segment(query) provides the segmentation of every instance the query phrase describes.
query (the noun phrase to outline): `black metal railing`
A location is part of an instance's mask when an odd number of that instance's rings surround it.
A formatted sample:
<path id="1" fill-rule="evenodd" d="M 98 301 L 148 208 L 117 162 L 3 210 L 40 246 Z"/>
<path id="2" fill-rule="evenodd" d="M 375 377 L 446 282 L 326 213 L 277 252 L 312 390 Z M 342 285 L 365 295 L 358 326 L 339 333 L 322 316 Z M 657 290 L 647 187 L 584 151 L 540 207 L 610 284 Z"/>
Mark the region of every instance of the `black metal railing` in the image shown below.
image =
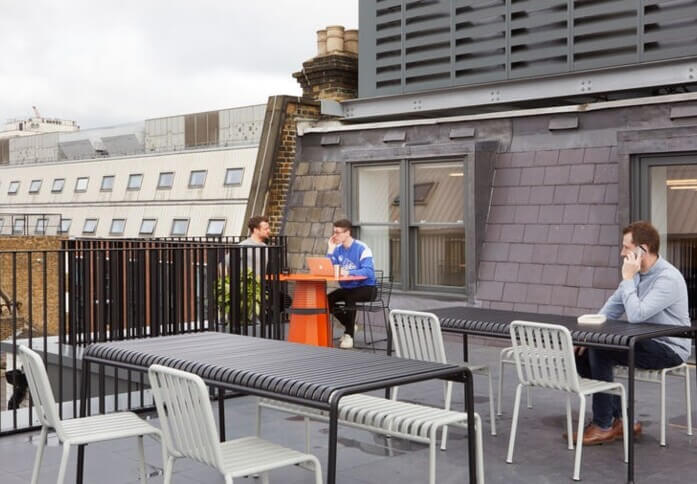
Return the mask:
<path id="1" fill-rule="evenodd" d="M 284 295 L 279 277 L 287 258 L 285 243 L 260 246 L 237 244 L 241 240 L 119 239 L 62 240 L 60 249 L 0 251 L 0 363 L 8 374 L 10 387 L 3 382 L 0 393 L 0 435 L 32 428 L 32 411 L 18 381 L 16 349 L 18 344 L 25 344 L 42 354 L 62 416 L 77 416 L 82 350 L 88 343 L 217 330 L 266 338 L 283 339 Z M 136 409 L 149 406 L 140 375 L 135 379 L 126 371 L 110 375 L 111 394 L 112 408 Z"/>

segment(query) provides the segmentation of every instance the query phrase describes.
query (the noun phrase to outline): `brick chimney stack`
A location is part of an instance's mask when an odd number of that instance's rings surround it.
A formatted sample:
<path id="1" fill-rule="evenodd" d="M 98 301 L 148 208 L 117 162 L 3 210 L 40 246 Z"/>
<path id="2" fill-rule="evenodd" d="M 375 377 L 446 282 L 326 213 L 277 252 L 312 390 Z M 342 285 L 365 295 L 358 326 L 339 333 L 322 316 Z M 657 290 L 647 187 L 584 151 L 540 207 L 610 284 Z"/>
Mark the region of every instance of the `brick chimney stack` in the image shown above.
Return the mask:
<path id="1" fill-rule="evenodd" d="M 325 29 L 317 31 L 317 56 L 303 63 L 302 70 L 293 74 L 303 90 L 303 97 L 318 100 L 326 99 L 338 101 L 357 98 L 358 74 L 358 30 L 345 30 L 343 26 L 329 26 Z"/>

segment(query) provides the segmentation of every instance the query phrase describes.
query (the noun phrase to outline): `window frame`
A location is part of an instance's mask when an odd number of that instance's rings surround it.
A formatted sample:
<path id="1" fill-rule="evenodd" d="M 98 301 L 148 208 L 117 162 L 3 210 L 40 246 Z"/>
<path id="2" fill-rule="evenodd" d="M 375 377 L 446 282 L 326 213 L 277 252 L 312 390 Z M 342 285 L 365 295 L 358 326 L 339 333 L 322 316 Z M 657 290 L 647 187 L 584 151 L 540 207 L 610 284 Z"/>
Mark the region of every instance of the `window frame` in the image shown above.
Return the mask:
<path id="1" fill-rule="evenodd" d="M 143 218 L 142 217 L 141 222 L 139 229 L 139 235 L 153 235 L 157 226 L 158 220 L 157 218 Z M 148 232 L 144 232 L 143 229 L 143 224 L 147 221 L 151 221 L 153 222 L 152 231 Z"/>
<path id="2" fill-rule="evenodd" d="M 21 181 L 19 180 L 14 180 L 10 182 L 8 186 L 8 195 L 17 195 L 19 191 L 19 189 L 21 185 Z"/>
<path id="3" fill-rule="evenodd" d="M 86 192 L 89 186 L 89 177 L 78 177 L 77 176 L 75 185 L 74 190 L 75 193 L 82 193 Z M 85 180 L 85 184 L 84 188 L 79 188 L 79 185 L 81 180 Z"/>
<path id="4" fill-rule="evenodd" d="M 62 193 L 64 189 L 65 185 L 65 178 L 54 178 L 52 183 L 51 192 L 52 193 Z M 60 188 L 56 189 L 56 183 L 60 181 L 61 183 Z"/>
<path id="5" fill-rule="evenodd" d="M 244 176 L 244 168 L 227 168 L 225 173 L 224 182 L 224 186 L 240 186 L 243 184 Z M 234 171 L 238 171 L 241 173 L 240 176 L 240 181 L 237 183 L 228 183 L 228 174 Z"/>
<path id="6" fill-rule="evenodd" d="M 129 176 L 127 183 L 127 188 L 126 186 L 127 191 L 140 191 L 142 187 L 144 179 L 144 177 L 143 173 L 130 173 Z M 135 179 L 135 177 L 139 177 L 139 183 L 137 187 L 133 186 L 131 186 L 131 180 Z"/>
<path id="7" fill-rule="evenodd" d="M 189 179 L 188 188 L 193 188 L 197 189 L 204 188 L 207 178 L 207 171 L 209 170 L 191 170 Z M 201 184 L 200 185 L 196 184 L 196 185 L 192 184 L 192 179 L 195 173 L 203 173 L 203 180 Z"/>
<path id="8" fill-rule="evenodd" d="M 223 236 L 225 230 L 226 224 L 226 218 L 220 218 L 212 217 L 214 218 L 209 218 L 208 221 L 206 232 L 206 236 Z M 212 222 L 222 222 L 222 227 L 220 232 L 218 233 L 211 233 L 210 231 L 210 227 Z"/>
<path id="9" fill-rule="evenodd" d="M 91 217 L 87 218 L 86 218 L 83 224 L 82 233 L 85 234 L 95 234 L 98 226 L 99 220 L 99 218 Z M 94 221 L 94 226 L 92 230 L 90 231 L 87 230 L 87 225 L 89 221 Z"/>
<path id="10" fill-rule="evenodd" d="M 185 237 L 187 236 L 190 224 L 190 218 L 173 218 L 170 233 L 171 236 L 178 237 Z M 177 222 L 181 222 L 183 221 L 187 222 L 186 223 L 186 229 L 184 233 L 183 234 L 177 233 L 174 232 L 174 229 L 177 223 Z"/>
<path id="11" fill-rule="evenodd" d="M 58 229 L 58 233 L 60 234 L 64 234 L 69 233 L 71 226 L 72 222 L 72 218 L 61 218 L 60 223 Z M 64 227 L 65 222 L 67 222 L 67 227 Z"/>
<path id="12" fill-rule="evenodd" d="M 34 233 L 38 235 L 45 235 L 48 224 L 48 218 L 44 217 L 41 217 L 37 219 L 34 229 Z M 43 221 L 43 230 L 39 232 L 39 223 Z"/>
<path id="13" fill-rule="evenodd" d="M 467 200 L 467 185 L 465 186 L 464 201 L 464 218 L 462 223 L 422 223 L 412 220 L 413 177 L 412 166 L 445 163 L 461 163 L 464 174 L 473 155 L 466 154 L 432 159 L 415 158 L 401 159 L 388 159 L 376 161 L 357 161 L 347 162 L 344 167 L 343 178 L 346 182 L 344 188 L 344 204 L 347 208 L 348 219 L 352 221 L 356 233 L 353 237 L 360 238 L 361 227 L 384 227 L 389 230 L 398 228 L 400 232 L 400 254 L 399 258 L 400 270 L 400 281 L 394 283 L 394 287 L 411 291 L 422 291 L 464 295 L 469 300 L 474 291 L 466 269 L 464 286 L 426 285 L 417 283 L 418 270 L 417 251 L 418 228 L 422 226 L 426 228 L 453 227 L 461 228 L 466 241 L 464 260 L 470 255 L 467 251 L 467 246 L 474 236 L 475 222 L 469 220 Z M 399 194 L 400 218 L 398 224 L 391 221 L 384 223 L 359 223 L 358 218 L 358 184 L 355 178 L 358 169 L 366 167 L 390 166 L 399 166 Z M 428 197 L 432 195 L 433 189 L 429 189 Z"/>
<path id="14" fill-rule="evenodd" d="M 36 194 L 40 193 L 41 188 L 43 179 L 32 179 L 30 183 L 29 190 L 28 194 Z M 38 183 L 38 187 L 34 190 L 33 188 L 36 183 Z"/>
<path id="15" fill-rule="evenodd" d="M 12 223 L 12 235 L 25 235 L 26 231 L 26 220 L 22 217 L 18 217 L 20 218 L 15 218 Z M 17 223 L 21 221 L 21 229 L 17 230 Z"/>
<path id="16" fill-rule="evenodd" d="M 100 185 L 100 192 L 112 192 L 115 182 L 115 175 L 104 175 L 102 178 Z M 104 184 L 107 179 L 111 179 L 111 186 L 105 188 Z"/>
<path id="17" fill-rule="evenodd" d="M 170 171 L 166 172 L 160 172 L 158 176 L 158 180 L 156 188 L 158 190 L 171 190 L 173 187 L 174 180 L 175 176 L 175 172 L 173 171 Z M 171 175 L 171 184 L 167 185 L 165 185 L 161 184 L 162 179 L 163 175 Z"/>
<path id="18" fill-rule="evenodd" d="M 126 232 L 125 231 L 127 220 L 126 218 L 112 218 L 110 228 L 109 234 L 112 235 L 122 235 Z M 118 222 L 122 222 L 122 224 L 123 224 L 120 232 L 114 230 L 114 223 L 118 221 Z"/>

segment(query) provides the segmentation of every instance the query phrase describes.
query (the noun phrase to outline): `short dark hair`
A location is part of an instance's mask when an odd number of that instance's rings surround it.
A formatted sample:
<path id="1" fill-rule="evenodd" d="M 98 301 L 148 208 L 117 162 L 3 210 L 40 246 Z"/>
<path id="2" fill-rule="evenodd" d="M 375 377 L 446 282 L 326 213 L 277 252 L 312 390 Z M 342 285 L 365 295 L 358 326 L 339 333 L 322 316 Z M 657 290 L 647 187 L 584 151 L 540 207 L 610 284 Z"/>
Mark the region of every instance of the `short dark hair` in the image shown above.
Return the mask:
<path id="1" fill-rule="evenodd" d="M 258 229 L 262 222 L 264 222 L 269 223 L 269 219 L 265 216 L 255 216 L 250 218 L 247 225 L 250 232 L 250 233 L 254 231 L 256 229 Z"/>
<path id="2" fill-rule="evenodd" d="M 625 227 L 622 232 L 625 235 L 631 232 L 634 245 L 639 246 L 643 245 L 647 246 L 649 253 L 654 254 L 658 254 L 660 246 L 660 237 L 658 232 L 654 226 L 648 222 L 644 221 L 637 221 Z"/>
<path id="3" fill-rule="evenodd" d="M 334 227 L 341 228 L 350 232 L 352 232 L 352 226 L 351 222 L 347 219 L 340 219 L 336 221 L 333 224 Z"/>

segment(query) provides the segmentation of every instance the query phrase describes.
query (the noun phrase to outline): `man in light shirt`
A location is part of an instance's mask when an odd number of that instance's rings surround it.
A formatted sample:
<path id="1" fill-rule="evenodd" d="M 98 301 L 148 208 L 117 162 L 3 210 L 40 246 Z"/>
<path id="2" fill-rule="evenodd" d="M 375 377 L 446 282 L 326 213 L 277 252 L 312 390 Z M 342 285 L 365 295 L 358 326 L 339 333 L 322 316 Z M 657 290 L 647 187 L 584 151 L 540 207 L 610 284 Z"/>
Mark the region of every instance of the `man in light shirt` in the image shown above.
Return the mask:
<path id="1" fill-rule="evenodd" d="M 610 319 L 620 319 L 624 314 L 628 323 L 647 323 L 690 326 L 687 288 L 683 275 L 671 264 L 659 255 L 660 238 L 656 229 L 648 222 L 638 221 L 624 228 L 621 255 L 624 261 L 622 267 L 622 280 L 617 289 L 599 311 Z M 623 424 L 621 417 L 620 398 L 615 395 L 599 393 L 593 395 L 593 421 L 584 431 L 583 445 L 596 445 L 623 439 Z M 688 359 L 691 351 L 691 339 L 670 337 L 660 337 L 638 342 L 635 347 L 635 362 L 637 367 L 647 369 L 661 369 L 680 365 Z M 578 365 L 581 376 L 606 381 L 613 381 L 613 367 L 617 365 L 627 365 L 628 352 L 590 348 L 585 353 L 581 347 L 576 350 L 581 359 L 588 357 Z M 632 427 L 636 435 L 641 432 L 641 425 L 637 423 Z"/>

